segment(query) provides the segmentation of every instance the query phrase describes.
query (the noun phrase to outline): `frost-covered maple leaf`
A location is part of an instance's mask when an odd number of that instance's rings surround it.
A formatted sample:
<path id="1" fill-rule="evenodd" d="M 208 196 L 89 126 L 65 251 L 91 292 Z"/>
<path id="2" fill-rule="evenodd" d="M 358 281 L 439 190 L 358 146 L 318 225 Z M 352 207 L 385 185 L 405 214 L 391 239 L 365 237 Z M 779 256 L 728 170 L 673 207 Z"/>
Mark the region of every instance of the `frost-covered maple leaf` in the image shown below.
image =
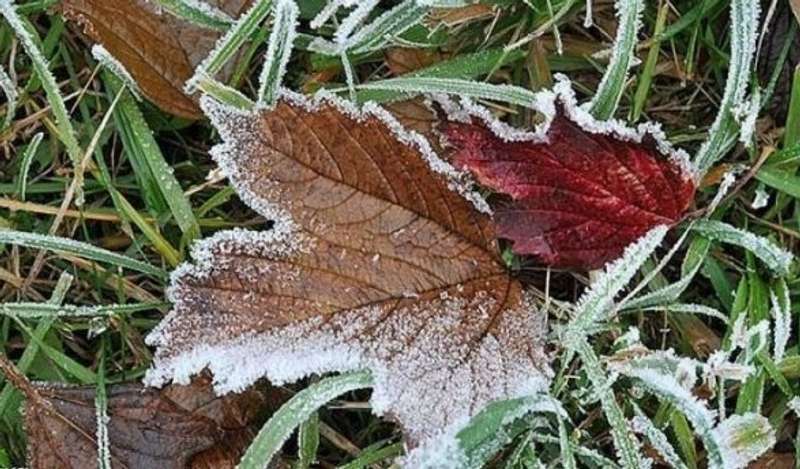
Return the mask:
<path id="1" fill-rule="evenodd" d="M 666 144 L 650 133 L 655 130 L 650 126 L 634 129 L 626 128 L 616 121 L 594 122 L 583 109 L 575 107 L 573 94 L 567 83 L 562 82 L 556 87 L 560 100 L 544 129 L 526 136 L 521 132 L 491 130 L 486 113 L 471 122 L 449 122 L 441 128 L 453 149 L 454 164 L 471 171 L 480 183 L 511 199 L 499 203 L 495 210 L 494 219 L 499 236 L 513 241 L 514 253 L 536 256 L 546 264 L 558 267 L 594 269 L 618 257 L 626 247 L 657 225 L 672 225 L 678 222 L 693 200 L 695 184 L 691 174 L 679 160 L 681 156 L 671 149 L 661 153 Z"/>
<path id="2" fill-rule="evenodd" d="M 466 420 L 491 401 L 538 391 L 548 370 L 542 349 L 544 320 L 521 285 L 508 275 L 498 254 L 494 233 L 479 198 L 458 184 L 454 169 L 434 155 L 425 139 L 406 131 L 385 111 L 373 105 L 360 112 L 332 99 L 310 101 L 284 92 L 283 100 L 272 110 L 244 114 L 204 99 L 205 110 L 225 141 L 212 152 L 244 201 L 275 224 L 273 231 L 222 231 L 193 249 L 194 264 L 183 265 L 174 275 L 170 294 L 175 308 L 148 340 L 159 347 L 147 382 L 158 385 L 170 380 L 183 381 L 208 366 L 220 391 L 240 390 L 264 375 L 276 383 L 295 380 L 313 373 L 368 369 L 374 374 L 373 410 L 397 420 L 411 440 L 421 441 L 444 428 Z"/>

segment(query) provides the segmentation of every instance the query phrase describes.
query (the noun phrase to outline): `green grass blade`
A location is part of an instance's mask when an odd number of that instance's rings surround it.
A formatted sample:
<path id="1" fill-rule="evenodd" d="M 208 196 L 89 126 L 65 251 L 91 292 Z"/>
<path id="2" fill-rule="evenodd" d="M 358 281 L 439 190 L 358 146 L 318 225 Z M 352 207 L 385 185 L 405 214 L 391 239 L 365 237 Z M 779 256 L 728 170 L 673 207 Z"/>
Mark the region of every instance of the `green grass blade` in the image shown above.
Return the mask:
<path id="1" fill-rule="evenodd" d="M 40 350 L 57 366 L 66 372 L 82 384 L 92 384 L 96 382 L 96 374 L 64 353 L 48 344 L 42 339 L 36 336 L 33 331 L 20 320 L 16 320 L 17 325 L 29 338 L 33 342 L 37 343 Z"/>
<path id="2" fill-rule="evenodd" d="M 272 0 L 257 0 L 247 12 L 239 19 L 234 24 L 217 43 L 215 47 L 197 68 L 193 77 L 186 82 L 186 93 L 192 93 L 198 89 L 198 80 L 206 77 L 213 79 L 217 73 L 221 71 L 225 64 L 235 55 L 268 15 L 271 9 Z"/>
<path id="3" fill-rule="evenodd" d="M 708 137 L 694 158 L 695 165 L 700 176 L 706 173 L 713 164 L 718 161 L 736 140 L 739 129 L 737 115 L 746 104 L 746 94 L 751 75 L 752 61 L 757 40 L 759 21 L 759 3 L 751 0 L 731 0 L 731 49 L 728 76 L 717 116 L 710 129 Z"/>
<path id="4" fill-rule="evenodd" d="M 800 176 L 796 175 L 793 171 L 782 169 L 776 166 L 763 166 L 756 175 L 757 179 L 767 185 L 800 200 Z"/>
<path id="5" fill-rule="evenodd" d="M 404 443 L 395 443 L 393 444 L 384 446 L 383 444 L 374 445 L 366 448 L 361 452 L 357 458 L 346 464 L 337 467 L 337 469 L 364 469 L 370 467 L 374 467 L 373 465 L 382 461 L 402 455 L 404 450 Z"/>
<path id="6" fill-rule="evenodd" d="M 453 94 L 473 98 L 496 100 L 533 109 L 536 104 L 536 94 L 529 90 L 513 85 L 497 85 L 466 80 L 446 78 L 416 76 L 418 77 L 401 77 L 371 82 L 358 85 L 355 89 L 366 90 L 373 90 L 412 94 L 433 93 Z"/>
<path id="7" fill-rule="evenodd" d="M 698 220 L 692 229 L 711 239 L 738 246 L 750 251 L 774 271 L 782 276 L 787 274 L 794 259 L 792 254 L 767 239 L 719 221 L 711 220 Z"/>
<path id="8" fill-rule="evenodd" d="M 0 305 L 0 315 L 29 319 L 36 318 L 65 318 L 88 317 L 97 317 L 113 315 L 128 315 L 138 312 L 155 310 L 168 306 L 168 303 L 147 303 L 112 305 L 81 306 L 77 305 L 61 305 L 48 303 L 26 302 L 8 302 Z"/>
<path id="9" fill-rule="evenodd" d="M 278 90 L 281 85 L 291 53 L 296 32 L 299 10 L 294 0 L 277 0 L 274 5 L 274 19 L 271 33 L 269 37 L 264 66 L 259 79 L 257 106 L 269 108 L 275 104 Z"/>
<path id="10" fill-rule="evenodd" d="M 276 411 L 259 432 L 248 449 L 237 467 L 241 469 L 261 469 L 269 463 L 295 429 L 310 417 L 316 410 L 335 397 L 347 392 L 372 386 L 373 381 L 370 372 L 354 372 L 346 374 L 325 378 L 300 391 Z"/>
<path id="11" fill-rule="evenodd" d="M 40 144 L 43 138 L 43 133 L 40 132 L 34 135 L 34 136 L 24 151 L 19 175 L 17 181 L 17 188 L 16 192 L 21 202 L 26 200 L 27 181 L 31 165 Z"/>
<path id="12" fill-rule="evenodd" d="M 681 451 L 690 469 L 698 469 L 697 459 L 696 438 L 684 414 L 674 410 L 670 413 L 669 420 L 669 424 L 672 429 Z"/>
<path id="13" fill-rule="evenodd" d="M 0 0 L 0 15 L 4 17 L 13 30 L 28 55 L 45 92 L 50 106 L 55 117 L 59 140 L 63 143 L 75 167 L 77 181 L 82 182 L 82 173 L 80 169 L 83 153 L 77 140 L 76 134 L 54 76 L 50 71 L 48 63 L 31 32 L 21 17 L 17 14 L 15 4 L 9 0 Z M 77 184 L 80 188 L 82 183 Z"/>
<path id="14" fill-rule="evenodd" d="M 298 428 L 298 459 L 294 469 L 309 469 L 312 465 L 316 463 L 319 444 L 319 414 L 315 412 Z"/>
<path id="15" fill-rule="evenodd" d="M 169 264 L 174 267 L 180 263 L 181 259 L 181 255 L 154 227 L 144 216 L 140 214 L 122 194 L 118 190 L 113 187 L 109 186 L 108 191 L 111 195 L 115 206 L 120 210 L 120 214 L 137 226 L 151 243 L 153 247 L 164 259 Z"/>
<path id="16" fill-rule="evenodd" d="M 32 340 L 28 342 L 21 356 L 16 364 L 20 371 L 24 373 L 31 367 L 39 351 L 39 344 L 46 336 L 55 321 L 55 317 L 47 317 L 37 323 L 32 335 L 38 340 Z M 62 272 L 48 302 L 49 305 L 58 306 L 63 302 L 74 278 L 70 273 Z M 0 416 L 5 416 L 12 402 L 12 398 L 18 393 L 14 387 L 7 383 L 3 387 L 0 393 Z"/>
<path id="17" fill-rule="evenodd" d="M 124 93 L 114 111 L 114 118 L 122 137 L 123 145 L 132 161 L 134 169 L 138 169 L 138 175 L 143 183 L 143 190 L 147 189 L 151 194 L 149 198 L 156 200 L 163 199 L 188 242 L 200 236 L 200 228 L 189 201 L 173 173 L 172 167 L 167 163 L 153 134 L 137 105 L 130 93 Z M 112 94 L 116 95 L 119 91 L 122 81 L 107 73 L 104 78 Z"/>
<path id="18" fill-rule="evenodd" d="M 215 7 L 206 0 L 154 0 L 155 3 L 171 14 L 197 25 L 221 31 L 227 30 L 234 21 L 227 13 Z"/>
<path id="19" fill-rule="evenodd" d="M 144 262 L 82 242 L 60 237 L 13 230 L 0 230 L 0 243 L 5 243 L 39 249 L 44 249 L 59 252 L 65 252 L 80 257 L 107 263 L 115 266 L 133 270 L 160 278 L 166 278 L 166 272 L 159 268 Z"/>
<path id="20" fill-rule="evenodd" d="M 620 19 L 617 33 L 614 43 L 611 59 L 598 88 L 590 104 L 590 112 L 596 119 L 603 120 L 611 118 L 614 114 L 623 93 L 627 78 L 629 69 L 635 56 L 635 48 L 639 29 L 641 25 L 641 17 L 645 4 L 644 0 L 618 0 L 616 3 L 617 15 Z"/>
<path id="21" fill-rule="evenodd" d="M 560 419 L 568 418 L 560 403 L 551 396 L 544 394 L 538 394 L 531 396 L 495 402 L 490 404 L 471 419 L 467 425 L 457 433 L 456 438 L 463 453 L 466 458 L 465 468 L 481 468 L 504 446 L 509 442 L 503 430 L 519 418 L 531 413 L 546 412 L 556 414 Z"/>
<path id="22" fill-rule="evenodd" d="M 237 90 L 207 76 L 203 75 L 196 75 L 194 85 L 201 92 L 212 97 L 220 102 L 235 108 L 246 111 L 254 108 L 255 104 L 252 100 Z"/>
<path id="23" fill-rule="evenodd" d="M 0 126 L 0 130 L 1 130 L 9 126 L 13 120 L 16 111 L 18 98 L 19 96 L 13 81 L 6 72 L 4 67 L 0 63 L 0 88 L 6 96 L 5 113 L 2 126 Z"/>
<path id="24" fill-rule="evenodd" d="M 660 36 L 664 28 L 669 10 L 669 3 L 664 2 L 659 9 L 653 34 L 653 40 L 641 73 L 637 81 L 637 85 L 634 97 L 630 120 L 633 122 L 638 121 L 643 111 L 652 84 L 652 80 L 658 60 L 661 48 L 661 41 Z"/>
<path id="25" fill-rule="evenodd" d="M 791 94 L 783 139 L 783 148 L 790 148 L 800 142 L 800 65 L 794 69 Z"/>
<path id="26" fill-rule="evenodd" d="M 451 59 L 429 66 L 408 74 L 403 77 L 432 77 L 467 80 L 491 73 L 497 67 L 515 62 L 525 57 L 525 53 L 520 50 L 489 49 L 482 51 L 460 55 Z M 382 90 L 357 90 L 356 95 L 357 101 L 362 103 L 367 101 L 384 102 L 403 97 L 405 93 Z"/>

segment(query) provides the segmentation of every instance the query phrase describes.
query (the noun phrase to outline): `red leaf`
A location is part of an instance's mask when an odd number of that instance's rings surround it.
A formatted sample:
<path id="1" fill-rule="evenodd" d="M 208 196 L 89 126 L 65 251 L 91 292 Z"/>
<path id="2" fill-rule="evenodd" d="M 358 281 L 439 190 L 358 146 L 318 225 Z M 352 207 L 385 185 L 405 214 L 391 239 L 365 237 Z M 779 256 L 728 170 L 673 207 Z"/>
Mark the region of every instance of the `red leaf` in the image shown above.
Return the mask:
<path id="1" fill-rule="evenodd" d="M 455 165 L 471 170 L 481 184 L 512 198 L 495 209 L 495 222 L 499 236 L 514 241 L 513 250 L 517 254 L 538 256 L 544 263 L 557 267 L 594 269 L 620 256 L 624 248 L 656 225 L 676 223 L 691 203 L 695 189 L 694 181 L 679 165 L 660 154 L 654 145 L 620 140 L 614 136 L 590 133 L 559 113 L 548 130 L 546 142 L 508 142 L 481 125 L 450 122 L 442 130 L 454 149 Z"/>

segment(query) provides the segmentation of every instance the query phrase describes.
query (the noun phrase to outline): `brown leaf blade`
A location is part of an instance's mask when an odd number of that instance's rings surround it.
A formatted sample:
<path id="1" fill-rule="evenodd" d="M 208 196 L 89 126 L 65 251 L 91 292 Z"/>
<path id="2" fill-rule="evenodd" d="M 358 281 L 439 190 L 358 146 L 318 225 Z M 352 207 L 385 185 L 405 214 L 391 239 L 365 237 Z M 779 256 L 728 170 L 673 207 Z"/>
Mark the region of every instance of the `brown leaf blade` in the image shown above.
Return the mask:
<path id="1" fill-rule="evenodd" d="M 220 390 L 236 390 L 265 375 L 274 382 L 292 381 L 312 373 L 370 369 L 376 381 L 372 399 L 374 411 L 397 419 L 412 439 L 426 438 L 448 425 L 468 418 L 490 401 L 520 394 L 540 385 L 545 364 L 541 348 L 542 320 L 519 283 L 508 276 L 498 256 L 488 218 L 454 190 L 448 178 L 430 169 L 428 153 L 408 142 L 415 137 L 395 130 L 400 126 L 379 108 L 366 115 L 326 102 L 308 103 L 297 96 L 279 103 L 274 110 L 245 115 L 210 103 L 206 110 L 226 143 L 215 148 L 215 157 L 246 203 L 277 224 L 271 232 L 227 231 L 203 242 L 194 252 L 195 265 L 185 266 L 174 275 L 171 295 L 175 309 L 148 339 L 159 348 L 147 381 L 157 385 L 172 379 L 182 380 L 208 366 Z"/>
<path id="2" fill-rule="evenodd" d="M 108 387 L 108 433 L 113 467 L 146 468 L 167 468 L 208 467 L 207 460 L 213 460 L 215 467 L 234 467 L 253 435 L 249 427 L 256 413 L 265 403 L 265 394 L 255 390 L 219 397 L 214 394 L 208 378 L 199 378 L 188 386 L 172 385 L 160 390 L 143 388 L 141 384 L 121 384 Z M 26 404 L 25 424 L 28 435 L 28 464 L 35 469 L 96 467 L 97 461 L 95 387 L 50 387 L 42 384 L 37 391 L 50 405 L 45 407 L 30 399 Z M 235 447 L 239 450 L 232 452 L 220 450 L 229 447 Z"/>
<path id="3" fill-rule="evenodd" d="M 211 50 L 219 36 L 217 32 L 188 23 L 166 12 L 159 12 L 156 4 L 146 0 L 108 1 L 103 0 L 64 0 L 60 5 L 65 17 L 83 26 L 86 34 L 93 40 L 101 44 L 126 67 L 136 81 L 145 96 L 165 111 L 181 117 L 196 119 L 203 116 L 196 101 L 183 93 L 184 82 L 192 76 L 195 68 Z M 218 0 L 210 2 L 235 18 L 241 12 L 249 0 Z"/>

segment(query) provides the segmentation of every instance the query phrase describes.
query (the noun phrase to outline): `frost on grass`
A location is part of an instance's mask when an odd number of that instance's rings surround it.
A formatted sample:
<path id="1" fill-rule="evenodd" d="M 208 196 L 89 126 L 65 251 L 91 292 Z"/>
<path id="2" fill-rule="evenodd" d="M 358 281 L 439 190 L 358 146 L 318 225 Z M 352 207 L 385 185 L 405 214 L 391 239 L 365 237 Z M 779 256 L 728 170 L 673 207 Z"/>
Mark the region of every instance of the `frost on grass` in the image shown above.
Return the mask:
<path id="1" fill-rule="evenodd" d="M 249 9 L 241 15 L 239 19 L 217 40 L 214 47 L 202 61 L 198 64 L 192 77 L 187 80 L 184 85 L 184 93 L 191 94 L 195 92 L 201 80 L 214 77 L 231 58 L 269 13 L 271 2 L 266 0 L 258 0 L 253 2 Z"/>
<path id="2" fill-rule="evenodd" d="M 591 102 L 587 105 L 587 109 L 591 109 L 591 114 L 602 119 L 608 119 L 613 115 L 620 99 L 626 82 L 629 70 L 636 59 L 635 48 L 637 41 L 637 36 L 641 26 L 645 0 L 616 0 L 615 5 L 616 16 L 619 20 L 619 24 L 611 53 L 611 59 Z"/>
<path id="3" fill-rule="evenodd" d="M 785 282 L 781 281 L 778 288 L 774 289 L 771 293 L 771 313 L 774 319 L 774 339 L 773 360 L 778 363 L 783 359 L 785 352 L 791 333 L 792 320 L 791 303 L 788 289 Z"/>
<path id="4" fill-rule="evenodd" d="M 717 422 L 718 414 L 709 408 L 708 402 L 693 395 L 692 390 L 682 385 L 677 377 L 669 373 L 669 361 L 676 362 L 669 355 L 661 357 L 667 360 L 659 360 L 657 356 L 663 352 L 655 352 L 645 358 L 613 363 L 611 369 L 629 377 L 636 378 L 643 387 L 681 410 L 703 442 L 708 455 L 708 466 L 715 469 L 743 468 L 751 461 L 770 449 L 775 443 L 774 431 L 765 417 L 752 413 L 741 415 L 735 415 Z M 727 362 L 727 356 L 722 359 Z"/>
<path id="5" fill-rule="evenodd" d="M 739 246 L 751 252 L 765 263 L 771 269 L 778 274 L 783 275 L 787 274 L 794 260 L 794 255 L 768 239 L 719 221 L 713 220 L 699 220 L 693 226 L 694 230 L 708 237 L 722 242 Z"/>
<path id="6" fill-rule="evenodd" d="M 641 414 L 634 417 L 631 422 L 634 432 L 644 435 L 662 458 L 666 462 L 672 467 L 676 469 L 685 469 L 686 465 L 681 460 L 663 432 L 653 424 L 652 420 Z"/>
<path id="7" fill-rule="evenodd" d="M 428 8 L 417 4 L 412 0 L 405 0 L 370 21 L 366 25 L 359 27 L 379 3 L 374 0 L 356 2 L 345 0 L 329 2 L 312 21 L 312 27 L 318 28 L 328 21 L 339 8 L 355 7 L 345 18 L 337 28 L 332 41 L 317 37 L 309 45 L 310 50 L 327 55 L 339 56 L 346 60 L 347 55 L 360 54 L 380 50 L 410 28 L 423 20 Z"/>
<path id="8" fill-rule="evenodd" d="M 605 269 L 582 296 L 575 306 L 573 318 L 568 326 L 567 341 L 567 347 L 576 348 L 578 343 L 586 334 L 589 329 L 599 321 L 606 319 L 611 310 L 615 298 L 619 293 L 630 281 L 648 257 L 660 244 L 667 232 L 667 226 L 657 226 L 636 242 L 627 247 L 619 259 L 607 265 Z"/>
<path id="9" fill-rule="evenodd" d="M 107 410 L 107 401 L 104 396 L 102 400 L 98 394 L 95 399 L 96 423 L 97 457 L 98 468 L 105 469 L 111 469 L 111 449 L 108 432 L 108 425 L 110 421 Z"/>
<path id="10" fill-rule="evenodd" d="M 546 392 L 549 383 L 542 379 L 537 390 L 535 383 L 531 388 L 529 396 L 513 399 L 493 402 L 467 422 L 458 421 L 439 431 L 438 436 L 411 450 L 403 459 L 403 466 L 410 468 L 482 468 L 493 456 L 514 439 L 513 424 L 523 417 L 544 413 L 554 414 L 560 419 L 569 419 L 560 402 Z M 531 429 L 541 426 L 531 420 L 525 420 Z"/>
<path id="11" fill-rule="evenodd" d="M 92 55 L 101 65 L 105 67 L 121 80 L 139 102 L 141 100 L 141 92 L 136 82 L 123 64 L 110 53 L 106 48 L 99 44 L 95 44 L 91 50 Z"/>
<path id="12" fill-rule="evenodd" d="M 735 138 L 736 132 L 740 130 L 739 138 L 748 144 L 752 137 L 756 115 L 759 109 L 757 92 L 749 99 L 747 94 L 751 79 L 751 70 L 756 48 L 760 13 L 760 2 L 745 0 L 733 0 L 731 4 L 730 14 L 731 18 L 731 48 L 728 77 L 717 117 L 709 130 L 709 137 L 699 150 L 694 159 L 698 170 L 698 175 L 702 176 L 724 153 Z"/>
<path id="13" fill-rule="evenodd" d="M 434 438 L 430 438 L 418 447 L 413 449 L 409 454 L 402 458 L 402 466 L 406 468 L 425 469 L 462 469 L 468 467 L 468 459 L 462 448 L 457 436 L 458 430 L 467 424 L 463 420 L 453 424 L 448 428 L 437 433 Z"/>
<path id="14" fill-rule="evenodd" d="M 0 63 L 0 88 L 6 96 L 5 115 L 2 128 L 7 127 L 13 119 L 17 104 L 18 94 L 14 82 L 6 72 L 4 67 Z"/>
<path id="15" fill-rule="evenodd" d="M 277 97 L 276 94 L 282 83 L 295 39 L 299 9 L 293 0 L 278 0 L 274 7 L 274 22 L 270 35 L 263 68 L 260 78 L 258 106 L 262 108 L 271 107 Z"/>
<path id="16" fill-rule="evenodd" d="M 234 22 L 234 19 L 224 11 L 209 3 L 208 0 L 178 0 L 182 7 L 190 12 L 206 17 L 225 24 L 230 24 Z M 171 1 L 155 0 L 148 0 L 155 4 L 157 13 L 161 14 L 163 9 L 169 9 L 178 14 L 182 8 L 173 6 Z"/>
<path id="17" fill-rule="evenodd" d="M 769 204 L 770 197 L 768 192 L 762 188 L 758 187 L 755 192 L 754 198 L 750 205 L 751 209 L 758 210 L 767 207 Z"/>
<path id="18" fill-rule="evenodd" d="M 158 347 L 155 362 L 145 381 L 156 386 L 172 380 L 183 383 L 206 367 L 212 372 L 218 392 L 239 391 L 264 375 L 275 383 L 290 382 L 312 374 L 368 369 L 374 376 L 373 410 L 397 420 L 413 442 L 435 437 L 437 430 L 467 419 L 491 401 L 524 395 L 541 388 L 542 377 L 549 374 L 542 348 L 544 321 L 531 296 L 504 271 L 487 216 L 464 197 L 452 168 L 437 157 L 422 136 L 406 131 L 380 107 L 356 108 L 328 97 L 311 100 L 287 92 L 273 110 L 246 114 L 204 99 L 202 104 L 224 141 L 211 152 L 245 203 L 275 224 L 271 231 L 227 230 L 194 246 L 192 263 L 181 266 L 173 275 L 169 293 L 174 309 L 147 340 Z"/>
<path id="19" fill-rule="evenodd" d="M 750 462 L 756 459 L 774 446 L 776 441 L 775 432 L 766 417 L 752 413 L 741 415 L 734 415 L 721 422 L 714 430 L 714 438 L 720 442 L 723 463 L 725 468 L 744 468 Z"/>

